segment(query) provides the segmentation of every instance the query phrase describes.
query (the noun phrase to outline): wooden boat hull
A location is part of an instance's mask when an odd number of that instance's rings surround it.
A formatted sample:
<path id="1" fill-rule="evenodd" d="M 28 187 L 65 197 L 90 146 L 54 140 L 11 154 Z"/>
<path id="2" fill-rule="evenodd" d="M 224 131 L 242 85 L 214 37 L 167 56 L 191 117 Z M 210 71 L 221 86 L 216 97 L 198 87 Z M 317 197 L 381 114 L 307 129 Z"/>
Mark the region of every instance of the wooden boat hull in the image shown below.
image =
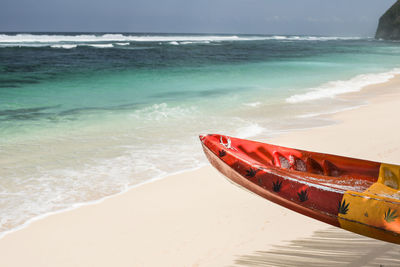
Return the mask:
<path id="1" fill-rule="evenodd" d="M 400 200 L 399 185 L 400 167 L 395 165 L 300 150 L 288 148 L 219 135 L 206 135 L 200 137 L 205 154 L 212 165 L 233 182 L 273 202 L 302 214 L 332 225 L 363 235 L 390 242 L 400 244 Z"/>

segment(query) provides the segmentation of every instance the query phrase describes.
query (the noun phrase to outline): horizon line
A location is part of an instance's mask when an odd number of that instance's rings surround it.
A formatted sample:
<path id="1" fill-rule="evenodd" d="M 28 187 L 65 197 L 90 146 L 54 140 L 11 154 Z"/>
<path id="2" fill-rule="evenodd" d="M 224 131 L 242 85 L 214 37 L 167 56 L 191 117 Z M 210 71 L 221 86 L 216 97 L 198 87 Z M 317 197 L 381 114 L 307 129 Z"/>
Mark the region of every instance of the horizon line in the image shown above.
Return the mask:
<path id="1" fill-rule="evenodd" d="M 319 34 L 310 34 L 300 33 L 296 34 L 290 33 L 247 33 L 229 32 L 225 33 L 211 32 L 168 32 L 146 31 L 45 31 L 41 30 L 29 31 L 11 31 L 5 30 L 7 31 L 0 30 L 0 33 L 13 33 L 17 34 L 30 33 L 36 34 L 41 33 L 70 33 L 68 34 L 77 33 L 86 33 L 109 34 L 177 34 L 190 35 L 188 34 L 197 35 L 230 35 L 249 35 L 272 36 L 305 36 L 328 37 L 355 37 L 372 38 L 375 36 L 367 35 L 357 34 L 352 35 L 348 34 L 343 35 L 339 34 L 334 35 L 332 34 L 323 35 Z"/>

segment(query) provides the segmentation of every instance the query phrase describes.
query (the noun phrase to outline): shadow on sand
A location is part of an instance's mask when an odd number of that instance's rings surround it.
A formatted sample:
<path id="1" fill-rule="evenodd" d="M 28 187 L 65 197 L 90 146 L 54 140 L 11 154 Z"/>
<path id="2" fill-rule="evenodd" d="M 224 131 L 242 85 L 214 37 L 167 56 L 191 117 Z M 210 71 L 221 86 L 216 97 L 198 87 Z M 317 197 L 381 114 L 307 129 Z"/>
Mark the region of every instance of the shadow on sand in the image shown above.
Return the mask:
<path id="1" fill-rule="evenodd" d="M 353 267 L 364 266 L 373 266 L 377 267 L 382 266 L 386 267 L 391 266 L 400 266 L 400 246 L 398 245 L 376 240 L 362 236 L 337 228 L 332 227 L 325 230 L 315 232 L 312 237 L 291 241 L 284 245 L 275 246 L 267 251 L 257 251 L 251 255 L 246 255 L 238 256 L 234 266 L 326 266 L 349 266 Z"/>

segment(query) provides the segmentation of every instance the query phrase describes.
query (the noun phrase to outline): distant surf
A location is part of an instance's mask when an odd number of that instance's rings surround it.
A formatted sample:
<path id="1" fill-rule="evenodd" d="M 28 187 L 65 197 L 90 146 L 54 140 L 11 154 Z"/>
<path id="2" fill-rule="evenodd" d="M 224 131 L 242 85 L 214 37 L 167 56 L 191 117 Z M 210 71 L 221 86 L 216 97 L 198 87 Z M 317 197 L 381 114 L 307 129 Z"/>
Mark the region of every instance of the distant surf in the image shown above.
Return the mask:
<path id="1" fill-rule="evenodd" d="M 68 49 L 72 49 L 77 47 L 77 45 L 71 44 L 60 44 L 56 45 L 52 45 L 49 47 L 54 48 L 59 48 Z"/>
<path id="2" fill-rule="evenodd" d="M 205 43 L 210 42 L 233 41 L 245 41 L 268 40 L 283 40 L 306 41 L 318 41 L 341 40 L 354 40 L 363 39 L 360 37 L 342 37 L 320 36 L 291 36 L 277 35 L 273 36 L 253 35 L 148 35 L 142 34 L 138 35 L 132 34 L 78 34 L 74 35 L 56 34 L 0 34 L 0 43 L 47 43 L 70 42 L 126 42 L 130 41 L 135 42 L 186 42 L 183 44 L 189 44 L 189 42 L 201 42 Z"/>

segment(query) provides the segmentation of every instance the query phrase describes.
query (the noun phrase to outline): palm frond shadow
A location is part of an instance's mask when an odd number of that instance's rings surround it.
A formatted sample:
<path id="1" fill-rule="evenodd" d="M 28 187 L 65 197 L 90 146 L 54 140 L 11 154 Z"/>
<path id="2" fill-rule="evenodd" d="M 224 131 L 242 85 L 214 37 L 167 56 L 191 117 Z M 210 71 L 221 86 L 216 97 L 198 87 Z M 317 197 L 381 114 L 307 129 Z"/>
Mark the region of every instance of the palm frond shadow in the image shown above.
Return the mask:
<path id="1" fill-rule="evenodd" d="M 313 236 L 307 238 L 290 241 L 285 245 L 278 245 L 267 251 L 257 251 L 250 255 L 237 256 L 234 266 L 329 266 L 373 266 L 377 267 L 382 266 L 386 267 L 391 266 L 400 266 L 400 246 L 358 235 L 335 227 L 331 227 L 327 229 L 315 232 Z"/>

